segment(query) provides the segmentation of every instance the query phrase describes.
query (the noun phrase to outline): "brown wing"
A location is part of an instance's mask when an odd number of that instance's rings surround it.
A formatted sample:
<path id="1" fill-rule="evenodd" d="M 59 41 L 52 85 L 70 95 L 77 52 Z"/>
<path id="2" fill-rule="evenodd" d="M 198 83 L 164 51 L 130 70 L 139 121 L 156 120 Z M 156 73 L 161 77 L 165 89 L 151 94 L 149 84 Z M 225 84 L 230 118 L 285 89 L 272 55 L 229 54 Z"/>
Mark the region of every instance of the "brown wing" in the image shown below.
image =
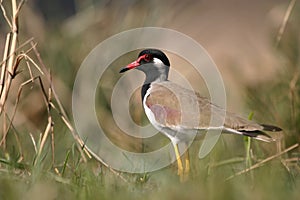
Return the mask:
<path id="1" fill-rule="evenodd" d="M 151 94 L 146 99 L 146 105 L 149 107 L 153 114 L 157 123 L 164 127 L 174 128 L 176 130 L 180 129 L 187 133 L 191 130 L 205 130 L 213 128 L 217 129 L 221 128 L 224 132 L 238 134 L 250 137 L 267 142 L 274 141 L 270 136 L 262 131 L 281 131 L 281 129 L 275 126 L 258 124 L 241 117 L 233 113 L 227 112 L 223 109 L 211 103 L 207 98 L 203 97 L 191 90 L 189 90 L 170 82 L 163 82 L 161 83 L 154 83 L 151 87 Z M 212 115 L 218 122 L 216 128 L 210 123 Z M 221 122 L 224 120 L 224 115 L 226 115 L 224 125 L 220 127 Z"/>
<path id="2" fill-rule="evenodd" d="M 166 81 L 168 82 L 156 83 L 151 84 L 151 93 L 146 100 L 146 104 L 150 109 L 153 113 L 157 122 L 164 126 L 173 127 L 180 126 L 189 129 L 207 129 L 210 125 L 210 120 L 213 113 L 217 120 L 222 120 L 225 113 L 226 115 L 225 120 L 224 127 L 240 131 L 249 131 L 262 130 L 263 126 L 251 121 L 245 119 L 235 114 L 229 112 L 224 112 L 222 108 L 212 104 L 207 98 L 203 97 L 191 90 L 186 89 L 180 86 L 173 83 Z"/>

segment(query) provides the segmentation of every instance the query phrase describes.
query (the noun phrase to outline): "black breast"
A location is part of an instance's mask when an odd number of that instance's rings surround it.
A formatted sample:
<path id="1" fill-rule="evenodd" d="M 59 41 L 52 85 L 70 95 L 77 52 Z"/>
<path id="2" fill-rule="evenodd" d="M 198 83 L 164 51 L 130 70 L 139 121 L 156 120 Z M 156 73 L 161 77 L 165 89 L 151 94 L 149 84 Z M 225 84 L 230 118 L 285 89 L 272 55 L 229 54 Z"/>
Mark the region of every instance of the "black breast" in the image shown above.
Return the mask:
<path id="1" fill-rule="evenodd" d="M 148 84 L 144 84 L 142 87 L 141 94 L 142 98 L 142 102 L 144 99 L 145 94 L 146 96 L 147 91 L 150 87 L 150 83 L 146 83 Z"/>

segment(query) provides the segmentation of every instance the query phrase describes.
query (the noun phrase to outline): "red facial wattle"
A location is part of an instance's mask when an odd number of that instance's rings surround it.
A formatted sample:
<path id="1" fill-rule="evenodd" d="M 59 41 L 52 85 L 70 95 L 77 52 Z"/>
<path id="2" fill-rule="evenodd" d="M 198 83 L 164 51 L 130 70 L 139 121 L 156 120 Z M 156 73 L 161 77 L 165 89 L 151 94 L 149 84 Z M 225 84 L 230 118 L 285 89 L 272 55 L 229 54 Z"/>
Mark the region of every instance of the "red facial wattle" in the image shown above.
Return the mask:
<path id="1" fill-rule="evenodd" d="M 145 55 L 140 56 L 137 60 L 129 64 L 125 67 L 120 70 L 120 73 L 122 73 L 131 69 L 133 69 L 141 65 L 141 61 L 143 60 L 147 62 L 150 62 L 151 60 L 151 55 L 147 54 L 143 54 Z"/>

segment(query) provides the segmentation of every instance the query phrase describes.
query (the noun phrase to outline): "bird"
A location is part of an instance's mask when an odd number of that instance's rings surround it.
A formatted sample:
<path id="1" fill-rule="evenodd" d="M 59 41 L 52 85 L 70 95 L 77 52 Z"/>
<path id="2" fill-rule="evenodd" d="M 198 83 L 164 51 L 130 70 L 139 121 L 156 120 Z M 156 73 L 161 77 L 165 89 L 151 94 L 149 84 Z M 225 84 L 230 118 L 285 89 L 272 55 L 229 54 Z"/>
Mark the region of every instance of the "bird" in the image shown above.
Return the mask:
<path id="1" fill-rule="evenodd" d="M 184 162 L 182 161 L 178 146 L 180 142 L 185 143 L 189 141 L 193 132 L 202 132 L 210 129 L 210 119 L 213 114 L 219 117 L 225 117 L 223 126 L 218 127 L 222 133 L 231 133 L 254 138 L 261 141 L 270 142 L 275 140 L 264 131 L 277 132 L 283 130 L 276 126 L 257 123 L 244 118 L 236 114 L 225 110 L 217 105 L 213 104 L 207 97 L 202 96 L 197 92 L 183 87 L 169 80 L 168 79 L 170 65 L 170 61 L 164 52 L 158 49 L 144 49 L 139 54 L 136 60 L 122 68 L 118 73 L 123 73 L 134 68 L 141 71 L 145 74 L 145 81 L 141 88 L 142 104 L 146 115 L 151 124 L 160 132 L 169 138 L 173 145 L 177 163 L 178 174 L 181 181 L 187 180 L 190 169 L 190 163 L 188 151 L 187 149 L 184 155 Z M 181 103 L 189 105 L 181 106 Z M 185 115 L 185 120 L 182 119 Z"/>

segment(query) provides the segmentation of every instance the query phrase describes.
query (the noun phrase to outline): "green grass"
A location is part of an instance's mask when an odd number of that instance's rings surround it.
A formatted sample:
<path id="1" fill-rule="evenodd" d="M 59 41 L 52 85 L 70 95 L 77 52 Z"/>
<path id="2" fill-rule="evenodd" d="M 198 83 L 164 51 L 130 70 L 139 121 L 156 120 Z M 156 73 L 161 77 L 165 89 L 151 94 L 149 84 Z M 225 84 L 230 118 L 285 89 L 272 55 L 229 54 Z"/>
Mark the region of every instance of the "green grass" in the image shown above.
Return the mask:
<path id="1" fill-rule="evenodd" d="M 171 166 L 156 172 L 143 174 L 132 174 L 120 173 L 128 182 L 123 181 L 118 175 L 114 174 L 94 160 L 90 160 L 86 163 L 78 161 L 78 157 L 76 149 L 65 152 L 65 160 L 55 168 L 61 173 L 56 173 L 53 168 L 47 164 L 47 155 L 35 165 L 23 161 L 19 163 L 15 162 L 18 157 L 12 157 L 5 159 L 1 159 L 0 194 L 1 199 L 23 199 L 23 197 L 30 199 L 66 199 L 181 199 L 281 199 L 297 199 L 299 194 L 299 166 L 297 162 L 294 166 L 289 165 L 288 170 L 282 163 L 280 158 L 275 159 L 252 171 L 232 178 L 230 180 L 226 180 L 229 176 L 233 175 L 242 170 L 247 166 L 245 163 L 245 152 L 239 152 L 239 157 L 235 154 L 235 161 L 230 157 L 236 153 L 236 149 L 231 148 L 230 146 L 226 147 L 226 139 L 222 138 L 209 156 L 204 159 L 200 160 L 196 157 L 199 145 L 197 141 L 191 148 L 192 166 L 191 178 L 186 183 L 180 183 L 176 173 L 176 166 Z"/>
<path id="2" fill-rule="evenodd" d="M 56 109 L 52 108 L 48 111 L 49 105 L 45 104 L 38 80 L 25 86 L 18 105 L 16 116 L 9 130 L 4 144 L 0 148 L 0 200 L 25 199 L 139 199 L 147 200 L 160 199 L 263 199 L 299 199 L 300 193 L 300 152 L 298 147 L 279 155 L 285 149 L 300 142 L 300 98 L 299 63 L 299 12 L 294 12 L 276 49 L 276 53 L 285 61 L 281 70 L 274 79 L 258 84 L 245 85 L 247 108 L 254 112 L 249 115 L 249 119 L 274 123 L 284 129 L 283 133 L 271 135 L 279 140 L 273 143 L 266 143 L 231 135 L 223 135 L 211 153 L 203 159 L 198 159 L 198 152 L 202 141 L 195 141 L 190 149 L 191 161 L 191 173 L 188 181 L 180 183 L 175 163 L 165 168 L 155 172 L 139 174 L 132 174 L 112 171 L 94 159 L 87 156 L 83 158 L 80 150 L 67 125 L 63 120 L 58 100 L 52 96 L 51 100 Z M 83 55 L 87 54 L 89 48 L 81 44 L 85 37 L 72 38 L 65 36 L 52 29 L 49 31 L 44 42 L 37 47 L 47 68 L 51 70 L 53 79 L 63 106 L 67 111 L 67 116 L 71 116 L 71 101 L 70 96 L 76 72 L 75 68 L 79 66 Z M 16 76 L 7 110 L 1 116 L 1 140 L 10 120 L 20 82 L 29 79 L 26 62 L 22 61 L 18 69 L 21 73 Z M 145 149 L 141 140 L 130 141 L 122 138 L 113 138 L 116 142 L 123 141 L 128 149 L 141 152 Z M 106 92 L 109 88 L 101 92 L 98 106 L 101 111 L 107 113 L 111 112 Z M 41 143 L 48 120 L 49 114 L 52 118 L 53 131 L 48 135 L 45 144 Z M 158 136 L 147 141 L 147 146 L 156 147 L 168 141 Z M 116 130 L 115 125 L 105 121 L 106 129 Z M 45 90 L 48 96 L 48 83 L 43 76 Z M 28 54 L 40 65 L 35 55 L 32 51 Z M 21 28 L 20 37 L 28 38 Z M 116 68 L 125 61 L 116 60 Z M 136 115 L 145 120 L 144 115 L 134 111 Z M 100 37 L 107 38 L 109 30 Z M 91 38 L 92 43 L 99 40 Z M 116 73 L 108 70 L 109 75 Z M 118 77 L 109 78 L 116 81 Z M 26 119 L 18 116 L 24 114 Z M 35 69 L 34 74 L 39 74 Z"/>

